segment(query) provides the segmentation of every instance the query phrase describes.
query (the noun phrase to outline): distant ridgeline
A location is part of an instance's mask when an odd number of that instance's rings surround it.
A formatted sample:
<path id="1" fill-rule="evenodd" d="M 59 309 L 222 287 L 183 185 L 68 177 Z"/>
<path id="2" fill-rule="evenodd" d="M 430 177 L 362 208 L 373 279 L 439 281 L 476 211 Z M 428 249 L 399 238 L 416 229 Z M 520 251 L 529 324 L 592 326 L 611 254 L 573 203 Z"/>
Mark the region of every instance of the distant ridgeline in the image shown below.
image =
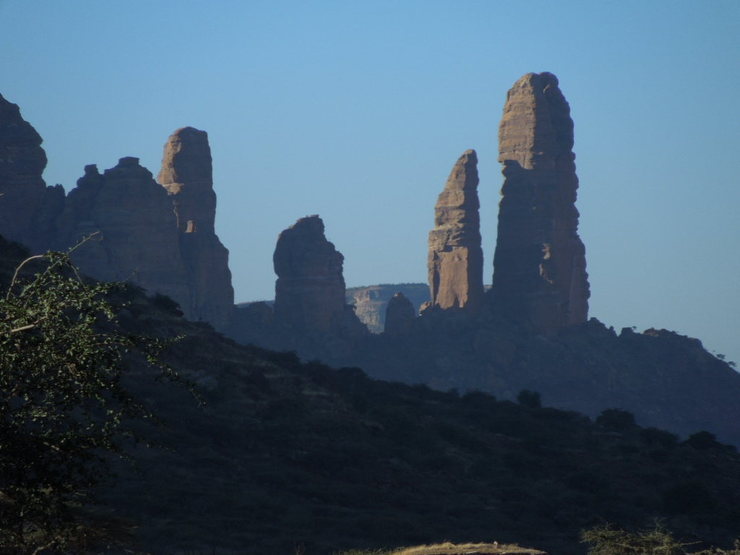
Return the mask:
<path id="1" fill-rule="evenodd" d="M 18 107 L 0 98 L 0 234 L 29 246 L 34 251 L 68 247 L 94 231 L 100 234 L 77 251 L 74 257 L 86 273 L 105 280 L 128 280 L 177 300 L 187 318 L 207 321 L 236 340 L 278 350 L 296 351 L 303 359 L 318 359 L 335 366 L 357 366 L 376 378 L 425 384 L 437 389 L 482 390 L 511 400 L 523 389 L 539 392 L 545 404 L 596 415 L 608 407 L 632 411 L 642 425 L 662 427 L 684 435 L 707 429 L 726 442 L 740 443 L 740 374 L 705 350 L 699 341 L 664 330 L 616 332 L 588 315 L 589 288 L 584 246 L 578 235 L 577 188 L 571 112 L 554 75 L 529 73 L 509 90 L 499 130 L 499 156 L 503 177 L 491 289 L 484 288 L 476 151 L 467 149 L 455 163 L 436 204 L 428 248 L 428 286 L 413 284 L 346 289 L 343 274 L 343 257 L 327 239 L 320 216 L 303 217 L 280 234 L 274 254 L 275 301 L 234 306 L 227 252 L 214 232 L 216 201 L 211 174 L 211 157 L 206 133 L 189 127 L 178 130 L 168 139 L 158 183 L 136 158 L 122 158 L 117 166 L 102 173 L 88 165 L 76 188 L 66 195 L 60 186 L 46 187 L 41 175 L 47 161 L 37 132 L 21 118 Z"/>

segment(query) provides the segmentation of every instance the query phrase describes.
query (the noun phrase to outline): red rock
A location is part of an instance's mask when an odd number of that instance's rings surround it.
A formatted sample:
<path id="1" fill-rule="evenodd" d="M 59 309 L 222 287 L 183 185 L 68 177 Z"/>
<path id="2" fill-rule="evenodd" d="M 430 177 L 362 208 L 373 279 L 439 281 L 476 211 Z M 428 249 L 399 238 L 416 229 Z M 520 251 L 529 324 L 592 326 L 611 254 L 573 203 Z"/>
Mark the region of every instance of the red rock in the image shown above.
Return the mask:
<path id="1" fill-rule="evenodd" d="M 274 268 L 277 275 L 274 309 L 276 322 L 286 325 L 302 334 L 328 334 L 351 335 L 367 331 L 345 301 L 345 284 L 343 276 L 343 256 L 324 235 L 324 224 L 319 216 L 315 215 L 300 219 L 291 227 L 280 233 L 274 254 Z"/>
<path id="2" fill-rule="evenodd" d="M 226 329 L 233 312 L 234 295 L 228 263 L 228 250 L 223 246 L 215 232 L 216 196 L 213 186 L 211 153 L 207 133 L 190 127 L 185 127 L 177 130 L 170 136 L 164 148 L 162 167 L 157 180 L 167 191 L 174 206 L 174 212 L 179 233 L 180 249 L 187 272 L 190 295 L 188 306 L 182 307 L 189 318 L 208 321 L 220 330 Z"/>
<path id="3" fill-rule="evenodd" d="M 432 306 L 443 308 L 479 308 L 483 301 L 483 284 L 482 280 L 483 258 L 481 242 L 479 212 L 477 158 L 475 150 L 468 150 L 458 160 L 452 170 L 435 207 L 435 227 L 429 234 L 428 273 Z"/>
<path id="4" fill-rule="evenodd" d="M 588 314 L 589 283 L 586 271 L 585 250 L 577 232 L 579 214 L 575 206 L 578 185 L 573 152 L 573 125 L 568 104 L 558 87 L 558 79 L 550 73 L 530 73 L 518 80 L 509 92 L 499 130 L 499 160 L 503 165 L 504 182 L 500 207 L 492 293 L 495 308 L 511 317 L 529 322 L 537 329 L 545 332 L 586 321 Z"/>

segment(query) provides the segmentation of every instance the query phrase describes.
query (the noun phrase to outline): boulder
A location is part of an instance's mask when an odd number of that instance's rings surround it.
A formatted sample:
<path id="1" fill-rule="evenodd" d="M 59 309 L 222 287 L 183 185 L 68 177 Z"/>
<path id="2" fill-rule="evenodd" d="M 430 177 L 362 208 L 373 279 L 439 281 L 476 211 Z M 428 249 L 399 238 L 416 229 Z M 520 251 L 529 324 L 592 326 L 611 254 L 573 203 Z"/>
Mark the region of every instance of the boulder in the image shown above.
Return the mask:
<path id="1" fill-rule="evenodd" d="M 501 193 L 492 293 L 494 308 L 507 316 L 525 321 L 538 331 L 548 332 L 587 321 L 589 289 L 584 246 L 577 233 L 579 214 L 575 206 L 578 185 L 573 152 L 573 123 L 570 117 L 570 108 L 559 88 L 557 78 L 551 73 L 530 73 L 518 80 L 508 94 L 499 130 L 499 162 L 503 164 L 504 183 Z"/>
<path id="2" fill-rule="evenodd" d="M 482 277 L 483 259 L 481 243 L 479 212 L 477 158 L 475 150 L 467 150 L 457 161 L 452 170 L 435 206 L 435 228 L 429 233 L 428 274 L 432 306 L 438 306 L 443 309 L 452 308 L 464 308 L 477 309 L 482 305 L 484 294 Z"/>

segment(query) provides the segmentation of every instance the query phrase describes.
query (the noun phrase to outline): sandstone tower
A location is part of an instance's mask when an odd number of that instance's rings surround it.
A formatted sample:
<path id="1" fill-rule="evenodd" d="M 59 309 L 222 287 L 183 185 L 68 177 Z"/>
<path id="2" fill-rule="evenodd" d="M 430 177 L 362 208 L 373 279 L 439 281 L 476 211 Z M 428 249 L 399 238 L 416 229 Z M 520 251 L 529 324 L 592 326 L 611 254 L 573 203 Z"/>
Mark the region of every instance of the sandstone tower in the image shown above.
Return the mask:
<path id="1" fill-rule="evenodd" d="M 452 170 L 435 206 L 435 227 L 429 234 L 428 273 L 431 301 L 431 305 L 445 309 L 450 308 L 466 308 L 477 309 L 483 302 L 483 285 L 482 281 L 483 257 L 481 242 L 479 212 L 477 158 L 475 150 L 467 150 L 457 161 Z"/>
<path id="2" fill-rule="evenodd" d="M 513 318 L 524 320 L 544 333 L 587 320 L 589 287 L 586 270 L 585 249 L 577 233 L 579 215 L 575 205 L 578 184 L 573 153 L 573 123 L 570 117 L 570 108 L 559 88 L 557 78 L 551 73 L 530 73 L 518 80 L 508 93 L 499 130 L 499 160 L 503 165 L 504 184 L 501 193 L 497 244 L 494 258 L 493 299 L 495 308 Z"/>

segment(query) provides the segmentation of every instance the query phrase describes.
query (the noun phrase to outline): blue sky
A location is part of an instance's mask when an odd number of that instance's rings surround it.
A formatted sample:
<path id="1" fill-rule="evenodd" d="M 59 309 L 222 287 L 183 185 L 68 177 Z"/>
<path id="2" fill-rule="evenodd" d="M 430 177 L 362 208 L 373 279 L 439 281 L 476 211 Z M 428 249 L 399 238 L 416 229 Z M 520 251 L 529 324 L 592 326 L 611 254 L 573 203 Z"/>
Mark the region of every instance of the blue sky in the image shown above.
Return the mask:
<path id="1" fill-rule="evenodd" d="M 433 205 L 456 158 L 469 147 L 478 150 L 485 280 L 490 283 L 501 175 L 497 161 L 497 128 L 507 89 L 525 72 L 551 71 L 558 76 L 575 122 L 581 236 L 586 246 L 591 286 L 591 314 L 611 326 L 664 327 L 701 338 L 708 348 L 740 363 L 740 109 L 740 2 L 719 0 L 539 2 L 473 1 L 294 1 L 0 0 L 0 91 L 42 135 L 49 160 L 45 181 L 71 188 L 89 162 L 109 169 L 123 156 L 137 156 L 156 176 L 165 140 L 174 129 L 188 124 L 208 131 L 213 152 L 215 185 L 219 201 L 216 230 L 229 250 L 237 301 L 271 298 L 273 291 L 272 253 L 278 233 L 303 215 L 321 214 L 330 239 L 344 255 L 347 285 L 426 281 L 426 236 L 433 222 Z"/>

